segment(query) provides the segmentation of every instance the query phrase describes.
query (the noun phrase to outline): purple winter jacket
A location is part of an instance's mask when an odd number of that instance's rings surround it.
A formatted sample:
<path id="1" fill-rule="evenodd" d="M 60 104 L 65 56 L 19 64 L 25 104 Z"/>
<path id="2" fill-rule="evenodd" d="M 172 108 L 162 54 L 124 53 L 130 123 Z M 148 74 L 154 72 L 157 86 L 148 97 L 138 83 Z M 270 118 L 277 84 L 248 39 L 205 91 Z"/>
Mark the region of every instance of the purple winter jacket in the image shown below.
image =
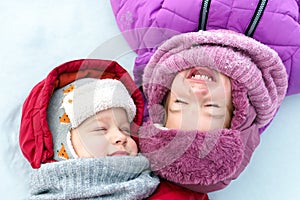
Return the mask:
<path id="1" fill-rule="evenodd" d="M 270 1 L 264 0 L 252 0 L 250 1 L 240 0 L 159 0 L 111 0 L 111 5 L 119 27 L 130 46 L 136 51 L 138 55 L 135 61 L 134 72 L 135 83 L 139 86 L 142 84 L 142 75 L 145 66 L 156 49 L 163 41 L 176 34 L 201 30 L 222 29 L 227 29 L 243 33 L 267 45 L 277 51 L 285 66 L 289 77 L 289 85 L 287 95 L 300 93 L 300 19 L 299 12 L 300 0 L 274 0 Z"/>

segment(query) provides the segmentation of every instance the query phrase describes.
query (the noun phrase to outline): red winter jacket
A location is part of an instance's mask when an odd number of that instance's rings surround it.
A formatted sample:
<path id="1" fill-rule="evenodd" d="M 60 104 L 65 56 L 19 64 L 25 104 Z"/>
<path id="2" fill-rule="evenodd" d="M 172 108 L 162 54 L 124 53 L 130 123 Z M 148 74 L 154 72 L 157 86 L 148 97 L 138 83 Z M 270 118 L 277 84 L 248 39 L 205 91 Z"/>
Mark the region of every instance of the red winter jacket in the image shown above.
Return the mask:
<path id="1" fill-rule="evenodd" d="M 47 108 L 51 97 L 54 90 L 62 87 L 78 79 L 85 78 L 95 78 L 104 79 L 106 78 L 117 79 L 125 85 L 134 101 L 137 109 L 137 113 L 132 124 L 132 128 L 133 138 L 137 140 L 136 134 L 138 129 L 142 122 L 144 104 L 142 95 L 138 88 L 137 88 L 128 72 L 117 63 L 113 61 L 90 59 L 83 60 L 78 60 L 65 63 L 53 69 L 45 79 L 40 82 L 33 88 L 23 105 L 22 115 L 21 120 L 19 140 L 21 149 L 24 155 L 30 163 L 33 168 L 39 168 L 42 163 L 54 162 L 54 156 L 52 140 L 52 135 L 49 128 L 47 120 Z"/>
<path id="2" fill-rule="evenodd" d="M 153 195 L 147 199 L 150 200 L 207 200 L 209 199 L 207 194 L 198 193 L 184 188 L 180 186 L 178 186 L 170 182 L 163 180 L 162 179 L 160 184 Z"/>

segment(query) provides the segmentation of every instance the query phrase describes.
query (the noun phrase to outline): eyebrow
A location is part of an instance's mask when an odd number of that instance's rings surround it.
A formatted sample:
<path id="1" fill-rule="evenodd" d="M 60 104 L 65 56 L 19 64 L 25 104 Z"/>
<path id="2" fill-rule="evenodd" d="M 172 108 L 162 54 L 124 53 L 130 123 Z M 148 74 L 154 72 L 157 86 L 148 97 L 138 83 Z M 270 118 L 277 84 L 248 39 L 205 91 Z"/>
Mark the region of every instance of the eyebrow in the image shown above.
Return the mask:
<path id="1" fill-rule="evenodd" d="M 170 111 L 172 113 L 180 113 L 182 109 L 178 110 L 173 110 L 169 105 L 168 107 L 168 111 Z"/>
<path id="2" fill-rule="evenodd" d="M 86 124 L 87 126 L 95 124 L 99 124 L 99 122 L 106 124 L 105 119 L 105 117 L 98 117 L 95 115 L 93 116 L 91 117 L 93 118 L 89 118 L 89 120 Z"/>
<path id="3" fill-rule="evenodd" d="M 225 112 L 224 114 L 216 114 L 216 115 L 206 112 L 205 112 L 207 115 L 213 118 L 216 118 L 217 119 L 225 117 L 226 116 Z"/>
<path id="4" fill-rule="evenodd" d="M 206 111 L 205 112 L 204 111 L 205 115 L 210 117 L 218 119 L 222 118 L 226 116 L 226 113 L 222 114 L 212 114 Z M 175 114 L 180 113 L 181 113 L 181 110 L 183 109 L 175 110 L 171 109 L 171 107 L 168 107 L 168 111 L 170 111 L 170 112 Z"/>
<path id="5" fill-rule="evenodd" d="M 221 108 L 222 111 L 222 113 L 218 114 L 213 114 L 207 111 L 205 111 L 206 114 L 212 116 L 210 117 L 220 118 L 226 116 L 227 108 L 228 107 L 224 107 L 225 111 L 222 109 L 222 107 L 219 107 L 219 111 Z"/>

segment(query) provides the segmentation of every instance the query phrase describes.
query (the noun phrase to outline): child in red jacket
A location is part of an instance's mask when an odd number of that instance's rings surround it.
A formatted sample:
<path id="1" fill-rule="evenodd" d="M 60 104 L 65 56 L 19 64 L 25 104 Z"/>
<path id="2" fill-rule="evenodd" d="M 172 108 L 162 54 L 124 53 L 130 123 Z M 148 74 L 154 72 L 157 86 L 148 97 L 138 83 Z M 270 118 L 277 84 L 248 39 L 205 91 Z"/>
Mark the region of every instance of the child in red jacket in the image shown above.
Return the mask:
<path id="1" fill-rule="evenodd" d="M 150 171 L 149 162 L 145 157 L 137 153 L 138 149 L 136 143 L 138 139 L 136 133 L 141 124 L 144 106 L 142 95 L 130 76 L 120 65 L 113 61 L 87 59 L 68 62 L 53 69 L 46 78 L 34 87 L 24 103 L 20 131 L 20 145 L 23 153 L 34 169 L 31 178 L 31 199 L 70 199 L 77 198 L 84 199 L 88 198 L 99 199 L 145 199 L 153 193 L 150 199 L 186 199 L 186 197 L 193 197 L 193 199 L 207 199 L 206 195 L 186 190 L 180 190 L 178 186 L 159 181 Z"/>
<path id="2" fill-rule="evenodd" d="M 24 103 L 20 132 L 20 143 L 22 151 L 34 169 L 31 176 L 30 199 L 121 199 L 144 199 L 153 193 L 159 183 L 158 178 L 152 175 L 148 159 L 138 153 L 136 141 L 132 138 L 142 120 L 143 102 L 141 95 L 127 72 L 115 62 L 100 60 L 78 60 L 66 63 L 52 70 L 46 78 L 35 86 Z"/>

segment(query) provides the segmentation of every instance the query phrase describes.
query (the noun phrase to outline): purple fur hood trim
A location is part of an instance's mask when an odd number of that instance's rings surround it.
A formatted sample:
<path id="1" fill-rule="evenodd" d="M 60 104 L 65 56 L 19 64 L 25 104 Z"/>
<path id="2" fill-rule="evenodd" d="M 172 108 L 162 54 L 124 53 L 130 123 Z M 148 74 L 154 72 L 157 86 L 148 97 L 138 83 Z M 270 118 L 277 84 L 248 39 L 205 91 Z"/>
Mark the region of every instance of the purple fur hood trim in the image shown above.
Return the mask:
<path id="1" fill-rule="evenodd" d="M 143 126 L 141 132 L 144 133 L 140 138 L 140 147 L 144 155 L 152 161 L 151 164 L 152 169 L 160 176 L 177 183 L 186 184 L 192 184 L 209 185 L 218 183 L 219 181 L 223 181 L 234 174 L 242 160 L 244 150 L 239 131 L 226 129 L 209 132 L 170 130 L 162 130 L 156 127 L 152 124 Z M 146 134 L 151 134 L 150 136 Z"/>

